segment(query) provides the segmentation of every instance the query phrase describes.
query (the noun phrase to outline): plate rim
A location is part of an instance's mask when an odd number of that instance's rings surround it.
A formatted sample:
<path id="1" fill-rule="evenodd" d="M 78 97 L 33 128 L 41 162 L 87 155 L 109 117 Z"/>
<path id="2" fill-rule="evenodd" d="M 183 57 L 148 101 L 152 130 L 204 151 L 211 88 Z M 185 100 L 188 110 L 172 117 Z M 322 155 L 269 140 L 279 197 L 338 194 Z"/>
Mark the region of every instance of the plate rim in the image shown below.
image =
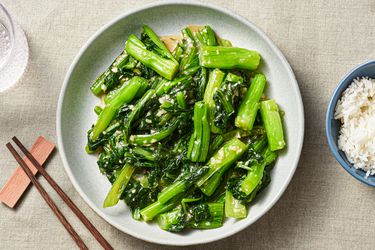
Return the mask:
<path id="1" fill-rule="evenodd" d="M 79 50 L 69 67 L 64 79 L 59 96 L 56 114 L 56 127 L 58 150 L 65 170 L 71 182 L 78 193 L 91 209 L 109 224 L 121 231 L 136 238 L 149 242 L 163 245 L 180 246 L 187 246 L 208 243 L 226 238 L 235 234 L 253 224 L 270 210 L 281 197 L 290 183 L 297 168 L 302 151 L 304 139 L 305 122 L 304 113 L 304 107 L 299 87 L 293 71 L 289 63 L 278 47 L 274 43 L 260 28 L 242 16 L 222 7 L 215 6 L 212 4 L 202 3 L 195 1 L 173 0 L 167 0 L 150 3 L 123 13 L 108 22 L 99 28 L 85 43 Z M 169 242 L 168 239 L 161 239 L 148 237 L 122 226 L 118 223 L 113 221 L 104 213 L 88 198 L 77 182 L 70 168 L 63 145 L 61 127 L 63 102 L 67 87 L 74 69 L 82 56 L 87 49 L 95 40 L 100 35 L 113 25 L 130 15 L 155 7 L 171 5 L 180 5 L 178 4 L 209 8 L 221 12 L 243 23 L 252 29 L 265 40 L 280 59 L 283 65 L 287 70 L 289 76 L 292 80 L 296 94 L 299 109 L 301 115 L 298 123 L 301 124 L 301 136 L 296 146 L 298 154 L 291 165 L 293 166 L 292 170 L 288 176 L 286 181 L 275 196 L 262 212 L 253 219 L 222 234 L 204 238 L 198 238 L 192 242 Z"/>

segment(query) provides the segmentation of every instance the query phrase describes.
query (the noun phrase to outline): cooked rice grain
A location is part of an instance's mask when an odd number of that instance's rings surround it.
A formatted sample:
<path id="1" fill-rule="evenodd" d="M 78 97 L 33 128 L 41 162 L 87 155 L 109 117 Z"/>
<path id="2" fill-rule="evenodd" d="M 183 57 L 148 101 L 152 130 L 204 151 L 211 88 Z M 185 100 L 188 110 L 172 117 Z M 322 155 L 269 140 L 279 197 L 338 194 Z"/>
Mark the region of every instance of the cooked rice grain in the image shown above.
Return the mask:
<path id="1" fill-rule="evenodd" d="M 338 101 L 335 112 L 335 119 L 340 120 L 342 124 L 340 131 L 338 142 L 338 146 L 346 155 L 348 159 L 356 169 L 362 169 L 367 172 L 366 176 L 375 174 L 375 80 L 367 77 L 355 79 L 343 93 L 341 99 Z"/>

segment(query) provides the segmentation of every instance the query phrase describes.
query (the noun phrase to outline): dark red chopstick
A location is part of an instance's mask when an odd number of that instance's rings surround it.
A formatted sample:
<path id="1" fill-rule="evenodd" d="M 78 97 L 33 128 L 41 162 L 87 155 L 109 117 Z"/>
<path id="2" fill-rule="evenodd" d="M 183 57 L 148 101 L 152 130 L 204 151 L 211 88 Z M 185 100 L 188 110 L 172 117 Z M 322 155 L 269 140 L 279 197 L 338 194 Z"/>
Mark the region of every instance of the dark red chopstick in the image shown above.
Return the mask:
<path id="1" fill-rule="evenodd" d="M 51 186 L 59 195 L 75 214 L 91 233 L 103 248 L 107 250 L 113 250 L 113 248 L 105 239 L 101 234 L 74 203 L 66 194 L 60 187 L 47 172 L 17 138 L 18 137 L 13 137 L 12 139 L 35 167 L 47 181 Z M 32 176 L 36 181 L 36 179 L 32 174 Z"/>
<path id="2" fill-rule="evenodd" d="M 65 217 L 61 212 L 48 194 L 35 177 L 27 166 L 23 159 L 21 157 L 10 143 L 5 144 L 9 150 L 20 165 L 24 171 L 30 179 L 33 184 L 37 189 L 46 202 L 69 233 L 76 243 L 80 249 L 85 250 L 89 250 L 83 241 L 70 224 Z"/>

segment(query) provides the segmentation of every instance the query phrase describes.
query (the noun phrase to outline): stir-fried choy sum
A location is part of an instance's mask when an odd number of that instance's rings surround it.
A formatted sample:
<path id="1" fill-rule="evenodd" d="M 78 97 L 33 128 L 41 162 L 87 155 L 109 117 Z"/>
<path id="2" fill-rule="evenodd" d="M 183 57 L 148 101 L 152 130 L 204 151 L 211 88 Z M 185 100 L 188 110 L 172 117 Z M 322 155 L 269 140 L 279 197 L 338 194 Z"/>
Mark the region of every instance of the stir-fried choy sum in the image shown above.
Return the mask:
<path id="1" fill-rule="evenodd" d="M 93 109 L 99 117 L 88 132 L 87 153 L 99 153 L 98 167 L 112 185 L 102 207 L 111 207 L 124 200 L 131 211 L 134 219 L 144 221 L 156 221 L 161 229 L 176 232 L 186 229 L 210 229 L 222 226 L 226 217 L 241 219 L 247 216 L 249 206 L 255 198 L 271 181 L 271 171 L 279 153 L 285 146 L 282 118 L 276 101 L 265 96 L 267 81 L 259 66 L 261 57 L 255 50 L 233 47 L 230 41 L 220 38 L 210 26 L 190 26 L 183 29 L 179 37 L 160 38 L 150 27 L 144 26 L 140 36 L 130 35 L 125 43 L 124 49 L 109 67 L 94 82 L 91 87 L 92 93 L 101 98 L 102 103 Z"/>

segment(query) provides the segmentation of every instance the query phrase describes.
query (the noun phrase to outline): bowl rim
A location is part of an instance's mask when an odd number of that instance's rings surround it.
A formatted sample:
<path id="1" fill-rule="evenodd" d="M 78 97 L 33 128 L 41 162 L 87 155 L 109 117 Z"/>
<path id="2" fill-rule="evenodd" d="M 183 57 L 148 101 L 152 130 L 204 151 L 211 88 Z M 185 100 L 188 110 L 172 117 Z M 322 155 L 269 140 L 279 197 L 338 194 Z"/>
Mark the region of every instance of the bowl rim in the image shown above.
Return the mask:
<path id="1" fill-rule="evenodd" d="M 352 164 L 348 165 L 343 158 L 339 153 L 340 149 L 335 146 L 334 140 L 332 135 L 332 131 L 331 120 L 334 119 L 333 116 L 338 100 L 340 99 L 343 91 L 352 83 L 353 79 L 353 75 L 359 70 L 364 67 L 375 63 L 375 59 L 372 59 L 358 65 L 350 70 L 339 82 L 333 93 L 329 102 L 326 114 L 326 139 L 327 137 L 329 147 L 337 162 L 339 162 L 342 168 L 353 177 L 363 183 L 371 187 L 375 187 L 374 183 L 368 182 L 370 180 L 352 171 L 351 171 L 354 167 L 353 168 Z M 345 82 L 349 79 L 352 80 L 349 82 Z"/>
<path id="2" fill-rule="evenodd" d="M 62 160 L 64 168 L 71 182 L 78 193 L 89 206 L 96 213 L 109 224 L 121 231 L 136 238 L 149 242 L 163 245 L 182 246 L 194 245 L 208 243 L 229 237 L 246 228 L 255 222 L 269 211 L 281 197 L 288 186 L 297 168 L 301 153 L 304 140 L 305 123 L 304 116 L 304 109 L 301 95 L 298 84 L 292 69 L 285 57 L 271 39 L 257 26 L 242 16 L 224 8 L 205 3 L 195 1 L 173 0 L 168 0 L 164 1 L 158 1 L 124 12 L 99 28 L 86 42 L 80 49 L 70 65 L 63 82 L 59 96 L 56 114 L 56 124 L 57 142 L 60 156 Z M 212 9 L 227 15 L 243 23 L 254 30 L 261 38 L 265 40 L 279 58 L 286 69 L 296 93 L 296 97 L 301 116 L 297 122 L 301 125 L 300 140 L 295 145 L 297 154 L 291 164 L 292 168 L 283 185 L 270 203 L 266 206 L 262 212 L 251 220 L 224 233 L 204 238 L 197 238 L 196 240 L 188 242 L 171 242 L 167 239 L 157 239 L 145 236 L 142 234 L 129 229 L 114 221 L 108 218 L 106 214 L 96 207 L 96 206 L 88 197 L 80 187 L 73 174 L 70 169 L 63 145 L 61 124 L 63 102 L 65 94 L 71 75 L 79 60 L 86 50 L 95 40 L 100 35 L 113 25 L 130 15 L 143 11 L 150 8 L 159 7 L 169 5 L 187 5 Z"/>

